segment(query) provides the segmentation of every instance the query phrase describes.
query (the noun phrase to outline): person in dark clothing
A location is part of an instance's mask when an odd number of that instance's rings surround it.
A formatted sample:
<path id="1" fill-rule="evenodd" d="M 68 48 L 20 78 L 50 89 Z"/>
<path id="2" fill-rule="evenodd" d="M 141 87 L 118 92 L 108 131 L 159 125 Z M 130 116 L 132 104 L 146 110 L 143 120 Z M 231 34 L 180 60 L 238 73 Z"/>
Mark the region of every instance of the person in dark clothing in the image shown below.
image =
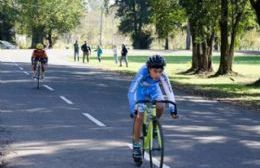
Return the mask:
<path id="1" fill-rule="evenodd" d="M 76 58 L 79 62 L 79 45 L 77 39 L 76 41 L 73 46 L 74 46 L 74 61 L 76 61 Z"/>
<path id="2" fill-rule="evenodd" d="M 88 46 L 86 40 L 83 45 L 82 44 L 81 49 L 83 53 L 83 62 L 84 64 L 85 60 L 87 56 L 87 62 L 89 62 L 89 58 L 91 53 L 91 48 Z"/>
<path id="3" fill-rule="evenodd" d="M 122 61 L 125 61 L 126 65 L 127 68 L 128 66 L 128 61 L 127 57 L 128 51 L 125 45 L 123 43 L 121 53 L 120 63 L 120 67 L 122 67 Z"/>

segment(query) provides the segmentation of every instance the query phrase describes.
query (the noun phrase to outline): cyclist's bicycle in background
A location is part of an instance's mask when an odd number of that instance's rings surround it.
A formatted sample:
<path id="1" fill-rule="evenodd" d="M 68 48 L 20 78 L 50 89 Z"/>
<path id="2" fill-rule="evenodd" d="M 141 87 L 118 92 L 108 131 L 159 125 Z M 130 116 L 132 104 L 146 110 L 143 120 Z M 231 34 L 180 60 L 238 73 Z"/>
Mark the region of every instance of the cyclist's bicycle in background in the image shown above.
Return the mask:
<path id="1" fill-rule="evenodd" d="M 36 85 L 38 90 L 40 87 L 40 80 L 43 79 L 43 65 L 42 61 L 38 59 L 38 60 L 35 61 L 35 65 L 36 67 L 34 79 L 36 80 Z"/>
<path id="2" fill-rule="evenodd" d="M 145 153 L 148 153 L 149 155 L 150 166 L 151 168 L 155 168 L 154 164 L 160 168 L 163 168 L 164 162 L 164 137 L 162 127 L 159 120 L 156 116 L 156 103 L 162 103 L 171 104 L 175 106 L 175 112 L 177 112 L 177 107 L 175 103 L 171 101 L 167 100 L 157 101 L 142 100 L 135 103 L 137 104 L 142 103 L 146 104 L 146 107 L 144 113 L 143 119 L 142 134 L 140 139 L 142 140 L 142 156 L 144 157 Z M 137 166 L 141 166 L 142 164 L 142 160 L 135 160 L 135 157 L 134 160 Z"/>
<path id="3" fill-rule="evenodd" d="M 37 83 L 37 87 L 39 90 L 40 84 L 40 79 L 42 79 L 44 78 L 45 66 L 46 65 L 48 61 L 48 57 L 44 49 L 44 45 L 40 43 L 36 45 L 36 49 L 33 51 L 31 59 L 33 72 L 33 78 L 36 79 Z"/>

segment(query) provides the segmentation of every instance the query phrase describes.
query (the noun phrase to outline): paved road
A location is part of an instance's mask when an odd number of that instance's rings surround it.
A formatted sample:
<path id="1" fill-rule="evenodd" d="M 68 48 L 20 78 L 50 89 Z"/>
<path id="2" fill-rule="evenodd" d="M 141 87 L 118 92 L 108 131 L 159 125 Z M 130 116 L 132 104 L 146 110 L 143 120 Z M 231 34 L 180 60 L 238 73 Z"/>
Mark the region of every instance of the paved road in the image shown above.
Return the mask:
<path id="1" fill-rule="evenodd" d="M 50 65 L 47 77 L 40 90 L 36 89 L 34 84 L 27 72 L 30 72 L 30 64 L 23 62 L 12 62 L 17 59 L 11 57 L 5 58 L 1 57 L 0 64 L 0 127 L 4 128 L 8 133 L 10 141 L 6 158 L 9 167 L 16 168 L 84 168 L 88 167 L 95 168 L 133 168 L 129 146 L 130 140 L 131 121 L 128 117 L 128 109 L 126 95 L 130 78 L 121 76 L 115 73 L 107 72 L 80 65 L 54 65 Z M 233 106 L 192 96 L 186 95 L 180 91 L 176 91 L 181 117 L 176 121 L 171 120 L 168 115 L 164 115 L 162 122 L 164 126 L 166 143 L 165 160 L 166 166 L 173 168 L 260 168 L 260 113 L 249 111 Z M 142 167 L 149 167 L 148 162 Z"/>

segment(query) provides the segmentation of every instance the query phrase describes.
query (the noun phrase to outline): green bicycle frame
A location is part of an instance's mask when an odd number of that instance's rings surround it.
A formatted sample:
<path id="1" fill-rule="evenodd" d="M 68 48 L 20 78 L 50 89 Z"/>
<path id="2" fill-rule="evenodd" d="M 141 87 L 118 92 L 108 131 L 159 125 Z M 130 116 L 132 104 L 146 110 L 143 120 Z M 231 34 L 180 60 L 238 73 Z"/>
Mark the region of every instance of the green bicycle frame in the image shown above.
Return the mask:
<path id="1" fill-rule="evenodd" d="M 147 122 L 148 124 L 147 132 L 145 136 L 144 134 L 144 140 L 143 142 L 144 150 L 147 151 L 153 147 L 153 135 L 154 131 L 153 131 L 155 126 L 156 126 L 156 130 L 158 135 L 160 135 L 160 131 L 158 127 L 159 126 L 154 123 L 157 121 L 156 114 L 156 106 L 154 105 L 151 106 L 153 107 L 146 107 L 146 109 L 144 113 L 143 122 L 144 126 L 147 126 Z M 161 138 L 160 136 L 156 136 L 158 137 L 158 142 L 161 148 L 162 144 Z"/>

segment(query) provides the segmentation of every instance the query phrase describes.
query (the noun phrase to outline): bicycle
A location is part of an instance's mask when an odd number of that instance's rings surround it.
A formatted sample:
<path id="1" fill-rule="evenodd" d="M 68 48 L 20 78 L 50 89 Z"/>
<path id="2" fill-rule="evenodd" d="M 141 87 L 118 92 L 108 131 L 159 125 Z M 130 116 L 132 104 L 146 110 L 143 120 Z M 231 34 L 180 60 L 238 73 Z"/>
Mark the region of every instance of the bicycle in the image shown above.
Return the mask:
<path id="1" fill-rule="evenodd" d="M 158 101 L 140 100 L 142 101 L 137 101 L 136 104 L 140 103 L 144 103 L 147 105 L 145 111 L 144 110 L 143 122 L 142 131 L 142 135 L 140 139 L 142 139 L 142 153 L 143 159 L 146 151 L 149 155 L 150 167 L 154 168 L 154 163 L 156 160 L 158 168 L 163 168 L 164 158 L 164 139 L 162 127 L 160 123 L 158 118 L 156 116 L 156 103 L 166 103 L 171 104 L 175 106 L 175 112 L 177 112 L 177 106 L 174 102 L 167 100 Z M 142 164 L 142 161 L 138 162 L 137 160 L 136 164 L 139 168 Z"/>
<path id="2" fill-rule="evenodd" d="M 37 60 L 36 63 L 36 72 L 35 76 L 37 84 L 37 89 L 41 88 L 40 87 L 40 81 L 42 74 L 42 62 L 39 60 Z"/>

